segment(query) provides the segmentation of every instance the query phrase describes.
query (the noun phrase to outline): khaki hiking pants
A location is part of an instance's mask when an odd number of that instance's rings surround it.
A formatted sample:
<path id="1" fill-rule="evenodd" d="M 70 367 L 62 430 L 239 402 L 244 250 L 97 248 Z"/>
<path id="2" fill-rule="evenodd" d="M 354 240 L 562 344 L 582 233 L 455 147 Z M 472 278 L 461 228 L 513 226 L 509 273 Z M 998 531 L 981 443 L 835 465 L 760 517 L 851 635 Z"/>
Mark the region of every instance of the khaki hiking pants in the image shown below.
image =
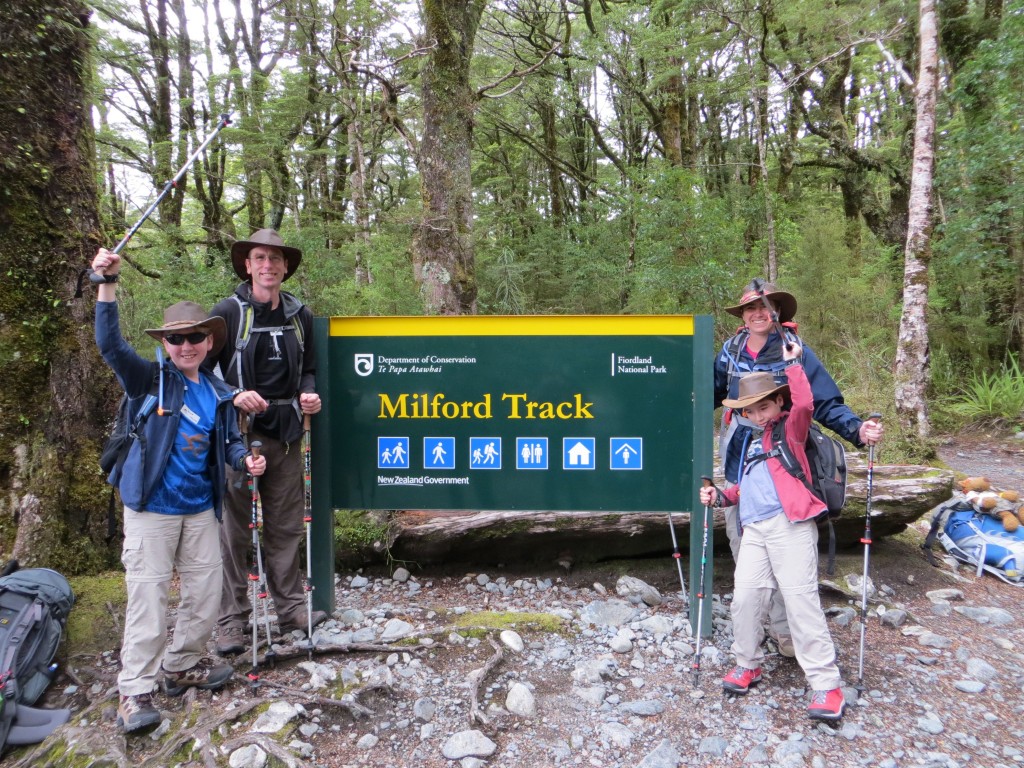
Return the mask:
<path id="1" fill-rule="evenodd" d="M 216 619 L 221 589 L 221 559 L 217 521 L 212 508 L 197 514 L 177 515 L 135 511 L 125 507 L 124 512 L 124 540 L 121 557 L 126 571 L 127 603 L 118 687 L 121 695 L 130 696 L 151 693 L 157 684 L 161 665 L 168 671 L 183 671 L 195 665 L 205 653 Z M 169 590 L 174 569 L 179 574 L 180 597 L 172 639 L 168 642 L 166 635 Z"/>

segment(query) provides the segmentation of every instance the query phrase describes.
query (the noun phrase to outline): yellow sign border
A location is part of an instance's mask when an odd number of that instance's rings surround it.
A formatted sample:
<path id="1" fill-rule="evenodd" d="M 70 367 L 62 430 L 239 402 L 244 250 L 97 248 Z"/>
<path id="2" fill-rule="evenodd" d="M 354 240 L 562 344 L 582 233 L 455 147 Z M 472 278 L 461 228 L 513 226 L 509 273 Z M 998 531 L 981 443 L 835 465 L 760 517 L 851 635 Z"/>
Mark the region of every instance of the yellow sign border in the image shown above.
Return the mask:
<path id="1" fill-rule="evenodd" d="M 336 316 L 329 318 L 329 336 L 335 337 L 498 336 L 694 336 L 694 315 L 520 315 L 512 316 L 490 315 L 460 315 L 456 316 Z"/>

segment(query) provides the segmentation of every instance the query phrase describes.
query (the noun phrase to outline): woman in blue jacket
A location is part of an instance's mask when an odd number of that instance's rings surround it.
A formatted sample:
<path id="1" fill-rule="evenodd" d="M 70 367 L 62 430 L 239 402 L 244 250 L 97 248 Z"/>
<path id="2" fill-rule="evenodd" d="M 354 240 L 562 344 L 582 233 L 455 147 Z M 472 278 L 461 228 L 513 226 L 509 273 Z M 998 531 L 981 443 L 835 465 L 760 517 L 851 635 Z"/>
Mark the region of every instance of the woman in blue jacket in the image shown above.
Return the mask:
<path id="1" fill-rule="evenodd" d="M 166 694 L 177 697 L 189 687 L 211 690 L 221 687 L 232 676 L 232 667 L 203 656 L 215 622 L 220 599 L 222 571 L 218 533 L 226 464 L 259 476 L 265 468 L 265 458 L 248 456 L 238 432 L 230 387 L 199 369 L 205 357 L 218 351 L 227 337 L 223 319 L 210 317 L 199 305 L 183 301 L 165 309 L 163 326 L 145 331 L 159 342 L 169 361 L 165 365 L 160 348 L 155 361 L 142 359 L 121 336 L 116 299 L 116 286 L 121 264 L 120 255 L 101 248 L 92 262 L 92 270 L 105 279 L 98 287 L 95 327 L 98 349 L 128 395 L 133 422 L 148 396 L 158 400 L 140 425 L 123 465 L 114 469 L 107 481 L 118 487 L 124 506 L 124 542 L 122 552 L 128 594 L 119 678 L 118 724 L 128 733 L 157 724 L 162 719 L 151 698 L 160 676 Z M 172 639 L 165 639 L 169 588 L 174 569 L 179 573 L 181 597 Z"/>
<path id="2" fill-rule="evenodd" d="M 879 442 L 884 432 L 881 421 L 863 421 L 846 404 L 838 386 L 812 350 L 796 336 L 796 325 L 791 322 L 797 311 L 797 300 L 792 294 L 777 289 L 773 284 L 753 280 L 744 290 L 736 305 L 726 308 L 727 312 L 741 319 L 744 325 L 723 346 L 714 363 L 714 406 L 721 407 L 723 399 L 738 398 L 740 379 L 752 372 L 767 371 L 774 375 L 778 384 L 786 384 L 783 350 L 784 341 L 793 341 L 802 348 L 802 364 L 813 395 L 813 419 L 857 447 Z M 741 459 L 751 438 L 753 425 L 734 409 L 724 408 L 719 437 L 719 451 L 726 483 L 730 486 L 738 483 Z M 781 595 L 776 591 L 770 603 L 768 633 L 776 642 L 782 655 L 794 657 L 792 638 Z M 739 551 L 740 535 L 736 506 L 725 509 L 727 535 L 735 561 Z M 786 337 L 780 336 L 779 326 Z"/>

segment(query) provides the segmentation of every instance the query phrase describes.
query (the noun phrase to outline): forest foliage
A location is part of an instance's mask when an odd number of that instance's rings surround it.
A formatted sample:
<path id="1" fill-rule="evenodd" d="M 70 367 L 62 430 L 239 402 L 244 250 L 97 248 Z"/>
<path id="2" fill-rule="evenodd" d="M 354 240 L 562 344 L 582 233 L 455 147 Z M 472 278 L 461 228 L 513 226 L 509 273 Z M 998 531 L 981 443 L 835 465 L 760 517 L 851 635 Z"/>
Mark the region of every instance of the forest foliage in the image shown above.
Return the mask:
<path id="1" fill-rule="evenodd" d="M 732 333 L 736 322 L 722 311 L 752 276 L 772 277 L 798 297 L 800 332 L 823 358 L 856 409 L 890 411 L 907 220 L 917 47 L 915 8 L 903 2 L 742 4 L 729 0 L 424 0 L 418 5 L 382 0 L 96 0 L 94 7 L 97 176 L 110 243 L 115 242 L 226 112 L 234 120 L 127 248 L 126 318 L 136 335 L 166 303 L 186 297 L 210 306 L 236 282 L 226 250 L 234 239 L 269 225 L 307 253 L 301 271 L 287 284 L 319 314 L 420 314 L 431 310 L 427 284 L 436 277 L 420 254 L 446 194 L 436 186 L 437 139 L 427 134 L 423 88 L 468 136 L 469 195 L 450 213 L 471 272 L 460 275 L 478 313 L 714 313 L 720 338 Z M 971 383 L 1015 368 L 1024 342 L 1024 187 L 1020 182 L 1024 3 L 945 0 L 939 4 L 942 63 L 938 107 L 935 237 L 930 272 L 932 396 L 937 405 L 954 401 Z M 455 175 L 462 160 L 444 153 Z"/>

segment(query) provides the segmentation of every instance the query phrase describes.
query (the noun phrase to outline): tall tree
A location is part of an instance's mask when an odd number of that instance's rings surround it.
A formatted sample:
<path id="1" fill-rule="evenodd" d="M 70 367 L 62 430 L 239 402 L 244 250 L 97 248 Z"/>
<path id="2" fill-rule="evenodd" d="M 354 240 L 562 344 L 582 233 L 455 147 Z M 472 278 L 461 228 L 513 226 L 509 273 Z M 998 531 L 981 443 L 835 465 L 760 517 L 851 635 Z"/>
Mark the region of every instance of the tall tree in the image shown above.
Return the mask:
<path id="1" fill-rule="evenodd" d="M 923 438 L 929 436 L 930 426 L 926 396 L 929 373 L 929 350 L 927 317 L 928 267 L 931 251 L 932 213 L 936 100 L 938 76 L 938 33 L 934 0 L 919 0 L 919 67 L 916 96 L 916 117 L 907 236 L 904 265 L 903 310 L 899 332 L 896 362 L 896 408 L 902 426 Z"/>
<path id="2" fill-rule="evenodd" d="M 94 153 L 88 112 L 89 12 L 82 0 L 24 0 L 0 4 L 0 152 L 5 161 L 5 180 L 0 211 L 3 287 L 0 297 L 0 548 L 25 562 L 49 564 L 73 573 L 110 563 L 100 537 L 106 498 L 97 464 L 98 441 L 109 410 L 110 377 L 94 349 L 88 301 L 71 301 L 78 267 L 87 264 L 97 246 L 99 219 L 93 163 Z"/>
<path id="3" fill-rule="evenodd" d="M 426 35 L 432 46 L 422 73 L 422 96 L 424 127 L 419 159 L 423 212 L 414 248 L 416 277 L 422 287 L 425 310 L 431 314 L 476 314 L 477 290 L 472 232 L 473 205 L 472 200 L 471 156 L 474 110 L 477 99 L 470 82 L 470 67 L 476 34 L 486 0 L 424 0 L 423 12 Z"/>

